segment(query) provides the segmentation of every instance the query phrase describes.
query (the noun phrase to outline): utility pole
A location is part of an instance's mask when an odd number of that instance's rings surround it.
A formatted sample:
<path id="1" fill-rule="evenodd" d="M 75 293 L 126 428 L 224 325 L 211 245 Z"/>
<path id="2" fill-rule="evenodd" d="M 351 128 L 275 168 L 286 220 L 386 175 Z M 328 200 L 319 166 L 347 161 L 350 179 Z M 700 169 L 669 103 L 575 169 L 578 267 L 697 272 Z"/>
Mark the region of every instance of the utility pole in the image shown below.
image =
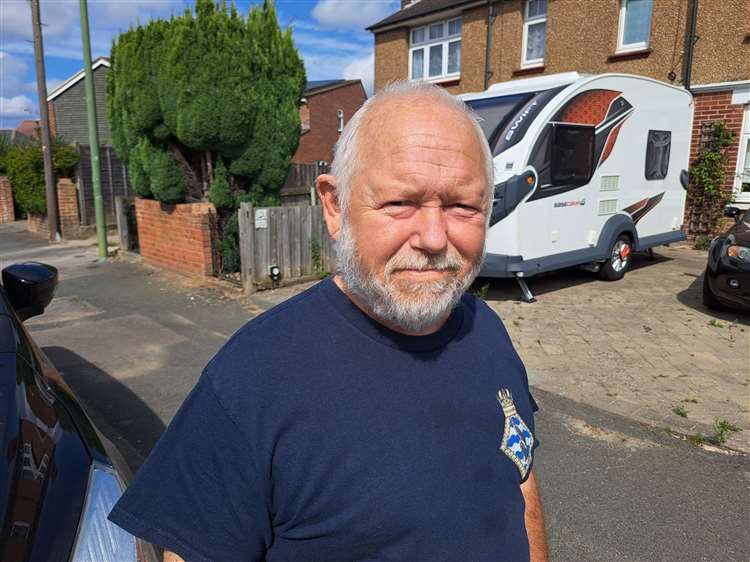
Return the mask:
<path id="1" fill-rule="evenodd" d="M 91 161 L 92 179 L 94 196 L 95 218 L 99 258 L 106 258 L 108 254 L 107 248 L 106 229 L 101 183 L 98 130 L 96 108 L 94 84 L 89 33 L 89 23 L 87 9 L 87 0 L 79 0 L 84 61 L 86 104 Z"/>
<path id="2" fill-rule="evenodd" d="M 31 0 L 32 23 L 35 58 L 37 90 L 40 115 L 40 123 L 46 194 L 47 217 L 50 241 L 59 241 L 58 202 L 52 160 L 52 149 L 47 100 L 47 94 L 41 26 L 39 0 Z"/>

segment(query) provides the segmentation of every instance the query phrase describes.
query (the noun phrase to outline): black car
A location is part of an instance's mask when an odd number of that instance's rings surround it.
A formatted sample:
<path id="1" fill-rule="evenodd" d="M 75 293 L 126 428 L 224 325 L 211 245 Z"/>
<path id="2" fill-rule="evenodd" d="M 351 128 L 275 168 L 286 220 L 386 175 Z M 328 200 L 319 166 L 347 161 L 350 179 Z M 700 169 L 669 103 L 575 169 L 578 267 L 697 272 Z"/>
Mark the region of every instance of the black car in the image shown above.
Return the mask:
<path id="1" fill-rule="evenodd" d="M 107 515 L 124 490 L 130 475 L 127 466 L 118 451 L 94 426 L 59 373 L 32 340 L 22 324 L 26 319 L 42 313 L 53 297 L 58 277 L 56 268 L 38 263 L 24 263 L 10 266 L 3 270 L 0 291 L 0 425 L 2 429 L 2 461 L 0 465 L 0 506 L 2 510 L 0 538 L 0 559 L 4 562 L 39 561 L 156 561 L 156 553 L 152 545 L 140 541 L 107 520 Z"/>
<path id="2" fill-rule="evenodd" d="M 712 240 L 708 254 L 708 262 L 704 277 L 703 288 L 703 302 L 708 308 L 717 309 L 730 309 L 750 312 L 750 210 L 743 211 L 735 207 L 727 207 L 724 212 L 725 216 L 734 218 L 735 222 L 734 226 L 724 233 Z"/>

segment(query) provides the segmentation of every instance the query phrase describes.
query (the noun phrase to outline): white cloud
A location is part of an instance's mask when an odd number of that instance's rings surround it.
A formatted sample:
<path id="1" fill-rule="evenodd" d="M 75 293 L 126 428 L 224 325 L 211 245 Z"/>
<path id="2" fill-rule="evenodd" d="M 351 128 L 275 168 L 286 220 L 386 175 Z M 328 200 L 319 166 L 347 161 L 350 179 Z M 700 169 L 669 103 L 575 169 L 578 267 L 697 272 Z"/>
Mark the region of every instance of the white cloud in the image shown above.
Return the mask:
<path id="1" fill-rule="evenodd" d="M 319 0 L 312 11 L 313 17 L 323 26 L 327 28 L 364 30 L 367 26 L 372 25 L 398 10 L 399 2 L 392 0 Z"/>
<path id="2" fill-rule="evenodd" d="M 181 12 L 186 4 L 180 0 L 89 0 L 89 25 L 91 32 L 92 57 L 109 55 L 112 39 L 129 27 L 156 17 L 167 17 L 172 14 Z M 80 16 L 78 0 L 42 0 L 41 5 L 41 15 L 45 55 L 76 60 L 82 60 Z M 2 4 L 0 11 L 0 34 L 4 51 L 22 54 L 33 54 L 31 15 L 29 3 L 25 0 L 0 0 Z"/>
<path id="3" fill-rule="evenodd" d="M 11 97 L 16 95 L 26 90 L 25 80 L 28 69 L 27 62 L 4 51 L 0 51 L 0 96 Z"/>
<path id="4" fill-rule="evenodd" d="M 372 96 L 374 85 L 374 53 L 370 53 L 368 56 L 355 59 L 344 69 L 343 78 L 348 79 L 361 79 L 368 96 Z"/>
<path id="5" fill-rule="evenodd" d="M 0 97 L 0 119 L 36 118 L 36 113 L 35 104 L 28 97 L 21 95 L 10 98 Z"/>

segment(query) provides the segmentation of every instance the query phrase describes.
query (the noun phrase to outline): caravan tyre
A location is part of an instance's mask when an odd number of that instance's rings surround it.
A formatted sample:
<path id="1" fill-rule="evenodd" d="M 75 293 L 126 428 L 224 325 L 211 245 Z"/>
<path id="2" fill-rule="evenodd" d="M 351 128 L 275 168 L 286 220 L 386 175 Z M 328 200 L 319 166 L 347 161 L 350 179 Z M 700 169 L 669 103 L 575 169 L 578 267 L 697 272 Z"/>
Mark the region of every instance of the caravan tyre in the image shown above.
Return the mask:
<path id="1" fill-rule="evenodd" d="M 600 278 L 607 281 L 613 281 L 621 279 L 629 268 L 632 260 L 632 244 L 629 236 L 625 234 L 621 234 L 616 240 L 612 246 L 607 261 L 603 264 L 598 273 Z"/>

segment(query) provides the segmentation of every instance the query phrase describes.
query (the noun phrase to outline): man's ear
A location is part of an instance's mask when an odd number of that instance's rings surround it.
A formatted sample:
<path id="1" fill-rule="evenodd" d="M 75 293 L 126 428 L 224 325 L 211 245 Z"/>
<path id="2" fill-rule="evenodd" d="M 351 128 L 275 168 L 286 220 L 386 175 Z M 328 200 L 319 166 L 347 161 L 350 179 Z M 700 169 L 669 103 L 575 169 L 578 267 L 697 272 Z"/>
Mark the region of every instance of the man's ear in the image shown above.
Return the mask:
<path id="1" fill-rule="evenodd" d="M 336 177 L 328 174 L 322 174 L 316 178 L 316 187 L 319 199 L 320 199 L 324 218 L 329 234 L 333 240 L 337 239 L 341 225 L 341 210 L 338 203 L 337 188 L 336 190 L 337 181 Z"/>

